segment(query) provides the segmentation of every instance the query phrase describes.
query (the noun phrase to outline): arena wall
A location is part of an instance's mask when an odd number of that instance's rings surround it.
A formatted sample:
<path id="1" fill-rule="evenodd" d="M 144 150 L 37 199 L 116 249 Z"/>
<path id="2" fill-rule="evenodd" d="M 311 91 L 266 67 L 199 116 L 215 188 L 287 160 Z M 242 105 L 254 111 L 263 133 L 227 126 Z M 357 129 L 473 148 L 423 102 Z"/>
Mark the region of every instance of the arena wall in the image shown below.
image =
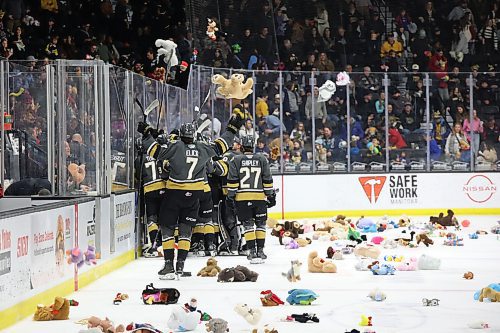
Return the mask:
<path id="1" fill-rule="evenodd" d="M 500 173 L 408 173 L 390 174 L 352 174 L 311 176 L 305 175 L 287 175 L 274 177 L 275 187 L 280 189 L 278 195 L 277 205 L 270 210 L 270 217 L 287 219 L 310 218 L 324 218 L 342 214 L 350 216 L 369 215 L 373 216 L 406 214 L 411 215 L 433 215 L 451 208 L 458 214 L 500 214 L 500 200 L 498 189 L 500 182 Z"/>
<path id="2" fill-rule="evenodd" d="M 64 296 L 94 281 L 101 276 L 108 273 L 130 261 L 135 259 L 135 191 L 106 197 L 86 198 L 52 202 L 37 202 L 37 206 L 1 215 L 0 221 L 0 331 L 25 317 L 33 314 L 38 304 L 50 305 L 55 296 Z M 84 252 L 89 245 L 94 246 L 99 257 L 96 265 L 83 265 L 79 269 L 76 265 L 67 263 L 67 251 L 78 246 Z"/>

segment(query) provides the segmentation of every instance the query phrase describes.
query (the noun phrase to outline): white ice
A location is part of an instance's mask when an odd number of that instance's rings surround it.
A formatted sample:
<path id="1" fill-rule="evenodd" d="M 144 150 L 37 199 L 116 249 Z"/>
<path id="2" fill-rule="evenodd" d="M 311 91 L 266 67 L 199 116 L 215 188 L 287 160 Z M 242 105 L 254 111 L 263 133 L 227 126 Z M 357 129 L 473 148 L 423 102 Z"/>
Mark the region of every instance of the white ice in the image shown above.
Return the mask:
<path id="1" fill-rule="evenodd" d="M 198 298 L 198 309 L 229 321 L 231 332 L 251 332 L 252 328 L 232 310 L 235 304 L 242 302 L 261 309 L 264 315 L 259 325 L 270 324 L 280 332 L 344 332 L 355 328 L 364 331 L 358 324 L 362 314 L 373 317 L 373 332 L 475 332 L 466 325 L 476 321 L 485 321 L 491 325 L 487 332 L 500 332 L 500 303 L 481 303 L 473 299 L 474 292 L 492 283 L 500 283 L 500 241 L 496 234 L 480 235 L 478 240 L 470 240 L 467 235 L 478 229 L 488 230 L 499 221 L 500 216 L 477 216 L 468 218 L 472 223 L 470 227 L 458 232 L 464 239 L 464 247 L 448 247 L 442 245 L 443 238 L 434 238 L 435 244 L 427 248 L 422 244 L 417 248 L 401 248 L 383 251 L 382 255 L 420 256 L 423 252 L 442 259 L 441 269 L 437 271 L 396 272 L 395 276 L 374 276 L 370 271 L 355 271 L 354 266 L 356 261 L 354 255 L 348 255 L 344 261 L 337 261 L 338 274 L 312 274 L 307 272 L 307 256 L 314 248 L 324 258 L 329 242 L 315 241 L 307 247 L 288 251 L 278 244 L 278 239 L 268 235 L 266 249 L 269 257 L 266 263 L 261 265 L 248 265 L 245 257 L 218 257 L 219 266 L 224 268 L 242 264 L 260 273 L 257 283 L 217 283 L 216 278 L 200 278 L 195 275 L 205 264 L 207 258 L 188 258 L 185 269 L 192 272 L 194 276 L 176 281 L 159 281 L 156 272 L 162 267 L 162 259 L 142 259 L 135 261 L 67 297 L 79 300 L 80 306 L 71 308 L 70 320 L 54 322 L 35 322 L 28 318 L 9 328 L 4 332 L 77 332 L 84 328 L 74 322 L 92 315 L 111 318 L 115 323 L 150 323 L 165 332 L 169 332 L 166 323 L 170 315 L 171 305 L 144 305 L 140 298 L 141 290 L 152 281 L 156 287 L 173 287 L 179 289 L 181 296 L 179 304 L 187 302 L 193 297 Z M 287 291 L 294 288 L 310 288 L 321 296 L 310 306 L 296 306 L 262 307 L 259 298 L 260 291 L 270 289 L 284 301 L 287 296 Z M 303 262 L 302 281 L 290 284 L 281 274 L 289 269 L 291 259 L 299 259 Z M 316 313 L 321 323 L 302 323 L 280 322 L 288 314 Z M 376 287 L 387 294 L 387 299 L 382 302 L 371 301 L 366 294 Z M 438 307 L 424 307 L 421 302 L 422 298 L 437 298 L 441 300 Z M 113 300 L 117 292 L 129 294 L 130 298 L 119 305 L 113 305 Z M 462 276 L 465 271 L 472 271 L 475 275 L 473 280 L 465 280 Z M 205 332 L 205 324 L 200 324 L 195 332 Z M 412 220 L 425 221 L 425 217 L 417 217 Z M 367 234 L 369 239 L 376 234 Z"/>

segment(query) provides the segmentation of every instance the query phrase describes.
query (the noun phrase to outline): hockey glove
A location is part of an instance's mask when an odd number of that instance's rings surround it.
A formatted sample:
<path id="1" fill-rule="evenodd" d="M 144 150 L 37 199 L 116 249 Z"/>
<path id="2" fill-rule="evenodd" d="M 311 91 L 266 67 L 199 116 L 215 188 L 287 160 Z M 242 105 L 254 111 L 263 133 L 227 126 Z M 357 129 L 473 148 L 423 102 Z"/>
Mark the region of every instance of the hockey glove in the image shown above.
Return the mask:
<path id="1" fill-rule="evenodd" d="M 273 194 L 269 195 L 267 198 L 267 207 L 270 208 L 274 207 L 276 204 L 276 194 L 274 191 Z"/>
<path id="2" fill-rule="evenodd" d="M 141 133 L 144 137 L 146 137 L 151 133 L 153 129 L 150 125 L 145 122 L 139 122 L 137 126 L 137 132 Z"/>
<path id="3" fill-rule="evenodd" d="M 231 117 L 227 126 L 227 130 L 233 133 L 234 134 L 236 134 L 243 125 L 245 121 L 244 117 L 244 113 L 239 110 L 240 109 L 235 109 Z"/>

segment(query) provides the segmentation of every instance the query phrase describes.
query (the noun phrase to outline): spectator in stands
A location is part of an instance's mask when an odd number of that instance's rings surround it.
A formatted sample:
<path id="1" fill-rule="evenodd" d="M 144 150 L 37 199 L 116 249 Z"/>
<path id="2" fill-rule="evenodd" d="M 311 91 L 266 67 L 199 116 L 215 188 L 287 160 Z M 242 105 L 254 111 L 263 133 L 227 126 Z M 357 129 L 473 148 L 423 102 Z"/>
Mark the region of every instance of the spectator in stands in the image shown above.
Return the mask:
<path id="1" fill-rule="evenodd" d="M 484 79 L 480 80 L 480 86 L 476 93 L 474 95 L 476 102 L 483 106 L 488 106 L 494 104 L 494 95 L 495 95 L 492 90 L 493 89 L 490 89 L 488 81 L 487 81 L 485 77 Z"/>
<path id="2" fill-rule="evenodd" d="M 260 135 L 255 131 L 255 130 L 253 127 L 253 123 L 252 119 L 247 119 L 244 126 L 239 130 L 239 137 L 241 138 L 245 136 L 254 136 L 255 140 L 256 143 Z"/>
<path id="3" fill-rule="evenodd" d="M 13 49 L 9 46 L 7 38 L 2 38 L 1 41 L 0 57 L 2 57 L 6 59 L 10 59 L 13 55 L 14 53 Z"/>
<path id="4" fill-rule="evenodd" d="M 326 53 L 324 52 L 320 52 L 318 60 L 315 61 L 314 66 L 317 70 L 327 72 L 332 72 L 335 70 L 334 63 L 329 59 L 328 58 Z"/>
<path id="5" fill-rule="evenodd" d="M 335 40 L 331 34 L 331 30 L 328 26 L 327 28 L 325 28 L 322 36 L 323 38 L 324 51 L 326 52 L 328 58 L 331 59 L 334 57 L 335 51 Z"/>
<path id="6" fill-rule="evenodd" d="M 428 59 L 427 54 L 431 54 L 431 47 L 429 41 L 427 37 L 428 33 L 423 29 L 419 29 L 417 38 L 412 41 L 410 45 L 411 45 L 411 49 L 413 53 L 413 61 L 415 65 L 419 66 L 419 69 L 426 70 L 428 65 Z"/>
<path id="7" fill-rule="evenodd" d="M 467 0 L 462 0 L 459 5 L 458 5 L 452 9 L 452 10 L 448 15 L 447 20 L 448 18 L 448 21 L 454 22 L 458 21 L 467 14 L 471 13 L 470 9 L 468 7 Z"/>
<path id="8" fill-rule="evenodd" d="M 406 102 L 402 113 L 400 116 L 400 120 L 403 127 L 403 132 L 404 134 L 408 134 L 413 132 L 420 128 L 420 120 L 417 116 L 415 111 L 413 110 L 412 105 L 410 102 Z"/>
<path id="9" fill-rule="evenodd" d="M 24 0 L 3 0 L 2 3 L 2 10 L 5 11 L 7 17 L 6 24 L 7 31 L 14 33 L 14 27 L 20 26 L 22 17 L 25 15 L 26 8 L 25 5 Z"/>
<path id="10" fill-rule="evenodd" d="M 308 124 L 313 124 L 310 122 L 314 121 L 315 123 L 316 129 L 322 128 L 323 125 L 326 121 L 327 117 L 327 113 L 326 106 L 325 102 L 318 102 L 319 91 L 319 87 L 314 87 L 313 94 L 308 94 L 307 99 L 305 105 L 305 113 Z"/>
<path id="11" fill-rule="evenodd" d="M 287 128 L 292 128 L 295 124 L 297 122 L 301 120 L 299 106 L 302 102 L 299 96 L 298 91 L 296 84 L 292 81 L 288 81 L 285 85 L 284 94 L 284 104 L 287 104 L 285 109 L 289 110 L 291 119 L 291 125 Z"/>
<path id="12" fill-rule="evenodd" d="M 438 161 L 441 159 L 442 151 L 441 147 L 434 138 L 435 137 L 428 136 L 424 133 L 424 140 L 429 142 L 430 154 L 431 161 Z"/>
<path id="13" fill-rule="evenodd" d="M 269 158 L 270 153 L 270 149 L 266 146 L 265 140 L 263 138 L 259 138 L 257 141 L 257 145 L 255 149 L 255 153 L 258 154 L 262 154 L 266 156 L 266 158 Z"/>
<path id="14" fill-rule="evenodd" d="M 407 147 L 407 145 L 403 137 L 399 131 L 397 127 L 401 126 L 400 125 L 399 123 L 391 124 L 391 125 L 389 129 L 389 148 L 392 149 L 402 149 Z"/>
<path id="15" fill-rule="evenodd" d="M 448 136 L 445 147 L 445 154 L 449 159 L 454 160 L 458 160 L 464 162 L 470 162 L 470 145 L 466 137 L 462 131 L 462 125 L 459 123 L 455 123 L 452 133 Z"/>
<path id="16" fill-rule="evenodd" d="M 458 104 L 455 110 L 451 109 L 450 108 L 450 112 L 454 120 L 454 123 L 460 123 L 462 126 L 465 119 L 468 118 L 468 113 L 467 113 L 463 104 Z"/>
<path id="17" fill-rule="evenodd" d="M 478 151 L 477 156 L 478 154 L 477 161 L 480 162 L 491 163 L 495 163 L 498 159 L 496 150 L 486 142 L 482 142 L 484 143 L 481 143 L 481 149 Z M 496 170 L 496 166 L 493 166 L 493 170 Z"/>
<path id="18" fill-rule="evenodd" d="M 448 61 L 446 57 L 445 58 L 443 49 L 437 49 L 435 54 L 430 58 L 428 66 L 429 70 L 433 72 L 448 72 Z M 444 68 L 443 66 L 444 63 Z"/>
<path id="19" fill-rule="evenodd" d="M 366 119 L 368 115 L 369 114 L 375 112 L 376 112 L 376 105 L 374 101 L 373 100 L 373 95 L 371 91 L 369 90 L 363 90 L 363 98 L 358 105 L 356 109 L 356 114 L 362 117 L 362 119 Z"/>
<path id="20" fill-rule="evenodd" d="M 360 79 L 357 85 L 362 91 L 360 92 L 364 94 L 368 92 L 368 91 L 374 93 L 379 91 L 380 87 L 380 82 L 377 76 L 371 72 L 371 70 L 370 66 L 365 66 L 363 69 L 363 74 Z"/>
<path id="21" fill-rule="evenodd" d="M 496 145 L 497 145 L 497 147 L 500 142 L 500 128 L 496 123 L 496 121 L 495 116 L 489 116 L 487 121 L 484 127 L 482 138 L 485 142 L 493 146 Z"/>
<path id="22" fill-rule="evenodd" d="M 474 156 L 477 156 L 479 149 L 480 142 L 481 136 L 484 130 L 483 127 L 483 123 L 478 116 L 476 109 L 474 109 L 472 114 L 473 116 L 471 123 L 469 118 L 465 118 L 463 122 L 463 130 L 471 146 Z"/>
<path id="23" fill-rule="evenodd" d="M 280 114 L 279 109 L 275 109 L 272 113 L 267 116 L 263 117 L 262 124 L 264 128 L 263 136 L 267 138 L 267 142 L 269 142 L 273 139 L 278 137 L 282 131 L 287 131 L 283 123 L 280 118 Z"/>
<path id="24" fill-rule="evenodd" d="M 257 98 L 256 105 L 256 115 L 257 119 L 261 119 L 269 115 L 269 107 L 267 101 L 269 96 L 265 93 L 261 93 L 263 94 Z"/>
<path id="25" fill-rule="evenodd" d="M 432 129 L 431 127 L 432 138 L 440 147 L 444 146 L 445 142 L 446 139 L 450 132 L 449 127 L 446 122 L 445 120 L 442 116 L 439 110 L 433 112 L 433 118 L 431 123 Z"/>
<path id="26" fill-rule="evenodd" d="M 375 107 L 377 118 L 380 118 L 382 114 L 386 113 L 385 112 L 385 106 L 386 102 L 385 97 L 385 92 L 380 92 L 379 98 L 375 101 Z M 372 114 L 374 113 L 369 113 L 369 115 Z"/>
<path id="27" fill-rule="evenodd" d="M 316 148 L 318 157 L 322 156 L 324 150 L 326 154 L 326 161 L 333 161 L 335 153 L 339 144 L 336 139 L 333 135 L 333 131 L 329 126 L 325 125 L 323 128 L 323 134 L 317 137 L 316 142 Z"/>
<path id="28" fill-rule="evenodd" d="M 299 140 L 293 140 L 293 147 L 290 152 L 290 158 L 293 163 L 297 164 L 303 162 L 307 162 L 307 153 L 303 147 L 301 141 Z"/>
<path id="29" fill-rule="evenodd" d="M 35 178 L 24 178 L 24 179 L 14 182 L 8 186 L 4 193 L 5 196 L 18 196 L 47 195 L 51 195 L 52 188 L 51 184 L 47 179 Z"/>
<path id="30" fill-rule="evenodd" d="M 387 39 L 382 45 L 381 50 L 381 57 L 384 58 L 389 56 L 391 51 L 393 51 L 397 57 L 401 57 L 403 51 L 403 47 L 401 43 L 395 39 L 395 38 L 394 34 L 388 34 Z"/>
<path id="31" fill-rule="evenodd" d="M 297 122 L 294 129 L 292 131 L 290 135 L 290 136 L 292 139 L 293 140 L 299 140 L 303 143 L 305 143 L 307 141 L 306 130 L 303 122 Z"/>

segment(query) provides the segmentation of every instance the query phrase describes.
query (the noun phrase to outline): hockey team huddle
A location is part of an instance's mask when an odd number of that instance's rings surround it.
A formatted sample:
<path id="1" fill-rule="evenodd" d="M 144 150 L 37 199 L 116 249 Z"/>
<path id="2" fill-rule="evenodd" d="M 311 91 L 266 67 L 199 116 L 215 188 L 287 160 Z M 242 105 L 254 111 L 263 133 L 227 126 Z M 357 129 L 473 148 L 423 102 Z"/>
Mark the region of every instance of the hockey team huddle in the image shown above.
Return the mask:
<path id="1" fill-rule="evenodd" d="M 200 135 L 193 123 L 183 123 L 179 130 L 174 130 L 168 135 L 158 135 L 158 131 L 144 122 L 140 122 L 137 129 L 142 135 L 142 165 L 135 168 L 142 180 L 146 210 L 148 235 L 151 246 L 144 252 L 144 256 L 156 256 L 156 251 L 160 244 L 163 250 L 164 267 L 158 272 L 160 279 L 171 279 L 185 275 L 184 264 L 189 252 L 198 256 L 233 255 L 246 255 L 250 263 L 263 263 L 267 257 L 264 251 L 266 231 L 267 209 L 277 203 L 269 164 L 264 155 L 254 154 L 255 136 L 237 137 L 238 131 L 245 121 L 245 114 L 239 100 L 232 100 L 238 103 L 233 108 L 231 117 L 223 135 L 212 142 Z M 174 253 L 177 247 L 177 260 L 174 268 Z"/>

